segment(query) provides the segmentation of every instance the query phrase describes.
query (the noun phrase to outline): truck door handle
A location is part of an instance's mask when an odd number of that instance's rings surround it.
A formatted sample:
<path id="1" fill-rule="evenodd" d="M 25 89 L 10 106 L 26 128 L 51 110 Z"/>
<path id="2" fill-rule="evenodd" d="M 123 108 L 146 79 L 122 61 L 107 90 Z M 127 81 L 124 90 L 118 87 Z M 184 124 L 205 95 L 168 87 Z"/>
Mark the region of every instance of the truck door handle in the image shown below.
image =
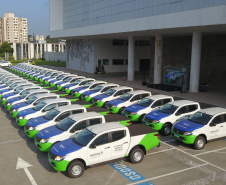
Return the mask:
<path id="1" fill-rule="evenodd" d="M 107 147 L 104 149 L 109 149 L 111 147 Z"/>
<path id="2" fill-rule="evenodd" d="M 126 142 L 122 144 L 127 144 L 129 142 Z"/>
<path id="3" fill-rule="evenodd" d="M 219 126 L 222 127 L 224 126 Z"/>

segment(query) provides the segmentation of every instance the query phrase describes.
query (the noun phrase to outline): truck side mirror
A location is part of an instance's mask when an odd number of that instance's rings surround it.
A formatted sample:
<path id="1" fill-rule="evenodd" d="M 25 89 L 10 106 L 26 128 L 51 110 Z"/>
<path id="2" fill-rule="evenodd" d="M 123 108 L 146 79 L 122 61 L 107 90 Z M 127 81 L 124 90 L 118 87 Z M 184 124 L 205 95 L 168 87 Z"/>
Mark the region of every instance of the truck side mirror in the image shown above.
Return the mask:
<path id="1" fill-rule="evenodd" d="M 178 112 L 174 115 L 178 116 L 181 115 L 181 114 L 182 113 Z"/>
<path id="2" fill-rule="evenodd" d="M 216 125 L 216 123 L 212 122 L 210 125 L 210 127 L 215 127 Z"/>

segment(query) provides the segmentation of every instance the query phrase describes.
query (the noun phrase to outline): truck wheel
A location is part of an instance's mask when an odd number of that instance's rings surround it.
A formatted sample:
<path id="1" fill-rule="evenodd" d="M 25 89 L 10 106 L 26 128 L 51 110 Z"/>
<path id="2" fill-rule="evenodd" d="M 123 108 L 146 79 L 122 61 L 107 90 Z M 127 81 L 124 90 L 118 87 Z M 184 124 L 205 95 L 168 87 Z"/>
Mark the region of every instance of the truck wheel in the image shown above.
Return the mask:
<path id="1" fill-rule="evenodd" d="M 83 163 L 80 161 L 76 160 L 72 162 L 69 164 L 69 165 L 67 169 L 67 173 L 69 177 L 73 178 L 77 178 L 83 175 L 84 171 L 85 168 Z"/>
<path id="2" fill-rule="evenodd" d="M 142 149 L 138 148 L 134 148 L 134 150 L 133 148 L 130 154 L 130 159 L 132 163 L 137 164 L 135 163 L 139 163 L 143 160 L 144 156 L 144 153 Z"/>
<path id="3" fill-rule="evenodd" d="M 194 147 L 196 150 L 200 150 L 204 148 L 206 141 L 204 137 L 202 136 L 198 136 L 195 141 L 194 143 Z"/>
<path id="4" fill-rule="evenodd" d="M 122 115 L 122 111 L 123 112 L 125 108 L 123 106 L 121 109 L 120 107 L 118 114 Z"/>
<path id="5" fill-rule="evenodd" d="M 171 125 L 167 123 L 163 125 L 161 131 L 162 135 L 166 136 L 169 135 L 170 135 L 171 127 Z"/>
<path id="6" fill-rule="evenodd" d="M 138 122 L 142 124 L 142 121 L 145 116 L 145 114 L 144 114 L 139 117 Z"/>

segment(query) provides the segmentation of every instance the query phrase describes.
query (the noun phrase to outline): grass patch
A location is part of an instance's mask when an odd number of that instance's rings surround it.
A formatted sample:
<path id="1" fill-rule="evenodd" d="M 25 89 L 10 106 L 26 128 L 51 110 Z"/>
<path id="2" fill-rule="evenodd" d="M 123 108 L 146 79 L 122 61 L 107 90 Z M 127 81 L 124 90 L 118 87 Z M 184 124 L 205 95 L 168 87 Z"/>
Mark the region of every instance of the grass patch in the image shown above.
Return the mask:
<path id="1" fill-rule="evenodd" d="M 37 66 L 46 65 L 53 66 L 62 67 L 66 67 L 66 62 L 56 62 L 50 61 L 40 60 L 36 60 L 36 64 Z M 25 61 L 11 61 L 12 65 L 16 65 L 16 64 L 24 62 Z"/>

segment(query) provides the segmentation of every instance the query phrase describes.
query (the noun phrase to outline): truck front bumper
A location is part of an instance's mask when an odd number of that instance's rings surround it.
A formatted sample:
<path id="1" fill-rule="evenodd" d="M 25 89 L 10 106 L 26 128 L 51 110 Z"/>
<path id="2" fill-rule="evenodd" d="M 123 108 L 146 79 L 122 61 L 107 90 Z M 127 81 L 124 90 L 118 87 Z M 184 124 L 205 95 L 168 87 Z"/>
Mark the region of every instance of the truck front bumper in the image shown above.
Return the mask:
<path id="1" fill-rule="evenodd" d="M 40 130 L 27 130 L 24 126 L 24 131 L 29 138 L 34 138 L 39 131 Z"/>
<path id="2" fill-rule="evenodd" d="M 48 156 L 48 158 L 49 162 L 54 169 L 58 171 L 66 171 L 67 167 L 70 162 L 71 161 L 61 160 L 63 161 L 58 161 L 54 160 L 49 157 L 49 153 Z"/>
<path id="3" fill-rule="evenodd" d="M 172 129 L 171 131 L 171 135 L 170 133 L 171 137 L 172 137 L 177 140 L 186 144 L 194 144 L 195 140 L 197 137 L 196 135 L 192 135 L 186 136 L 187 135 L 182 135 L 175 133 Z"/>
<path id="4" fill-rule="evenodd" d="M 152 129 L 160 131 L 161 130 L 163 125 L 165 124 L 163 123 L 152 123 L 146 122 L 144 119 L 142 120 L 144 124 L 152 128 Z"/>
<path id="5" fill-rule="evenodd" d="M 50 149 L 53 143 L 45 142 L 47 143 L 43 143 L 37 142 L 35 139 L 35 144 L 39 149 L 40 151 L 44 152 L 48 152 Z"/>

